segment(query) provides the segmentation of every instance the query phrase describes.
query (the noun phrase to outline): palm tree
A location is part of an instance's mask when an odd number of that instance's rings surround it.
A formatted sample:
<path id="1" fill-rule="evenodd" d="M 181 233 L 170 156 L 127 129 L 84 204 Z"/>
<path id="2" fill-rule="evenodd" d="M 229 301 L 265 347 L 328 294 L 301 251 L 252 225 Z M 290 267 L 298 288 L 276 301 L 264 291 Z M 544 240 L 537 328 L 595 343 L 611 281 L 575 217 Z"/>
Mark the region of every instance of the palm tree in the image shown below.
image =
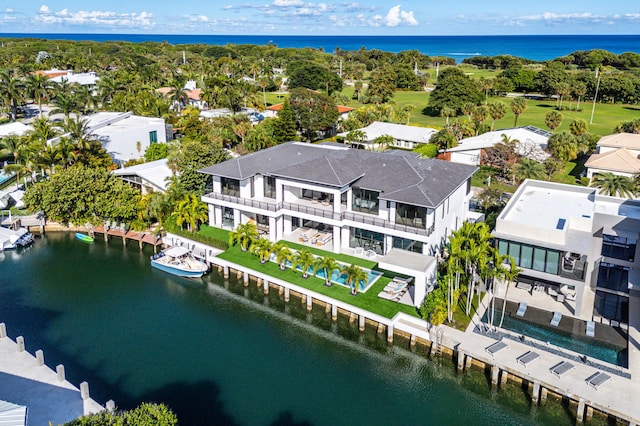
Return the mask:
<path id="1" fill-rule="evenodd" d="M 554 110 L 549 112 L 545 115 L 545 120 L 544 118 L 545 123 L 550 129 L 553 132 L 561 125 L 563 118 L 562 114 L 559 112 Z"/>
<path id="2" fill-rule="evenodd" d="M 332 286 L 331 278 L 333 271 L 339 269 L 340 265 L 335 259 L 331 257 L 326 256 L 321 258 L 317 258 L 317 264 L 316 262 L 314 273 L 317 273 L 317 271 L 322 270 L 324 274 L 325 280 L 325 286 Z"/>
<path id="3" fill-rule="evenodd" d="M 260 263 L 264 264 L 268 261 L 273 249 L 274 245 L 269 239 L 265 238 L 259 238 L 254 240 L 250 247 L 250 251 L 256 255 L 260 258 Z"/>
<path id="4" fill-rule="evenodd" d="M 510 105 L 512 111 L 515 116 L 514 127 L 517 127 L 517 124 L 519 116 L 525 111 L 527 106 L 525 98 L 521 97 L 517 97 L 512 100 L 512 101 Z"/>
<path id="5" fill-rule="evenodd" d="M 0 74 L 0 101 L 2 105 L 8 108 L 10 112 L 11 121 L 16 121 L 18 108 L 24 101 L 24 84 L 22 80 L 16 77 L 6 70 L 3 70 Z"/>
<path id="6" fill-rule="evenodd" d="M 467 120 L 471 122 L 471 116 L 476 105 L 474 103 L 470 102 L 466 102 L 461 106 L 461 110 L 463 114 L 467 116 Z"/>
<path id="7" fill-rule="evenodd" d="M 58 91 L 56 96 L 52 103 L 56 108 L 51 111 L 50 114 L 63 113 L 66 119 L 68 119 L 71 113 L 77 111 L 77 105 L 76 100 L 74 95 L 68 92 L 64 91 Z"/>
<path id="8" fill-rule="evenodd" d="M 481 87 L 484 92 L 485 96 L 485 105 L 487 105 L 488 97 L 488 93 L 493 89 L 495 80 L 494 79 L 486 78 L 482 78 L 480 82 Z"/>
<path id="9" fill-rule="evenodd" d="M 91 132 L 91 127 L 87 119 L 79 118 L 74 119 L 70 118 L 66 118 L 63 123 L 62 126 L 65 132 L 67 132 L 70 139 L 75 145 L 79 151 L 86 151 L 92 148 L 93 144 L 97 142 L 97 136 Z"/>
<path id="10" fill-rule="evenodd" d="M 489 115 L 489 109 L 485 106 L 480 106 L 475 107 L 472 114 L 473 119 L 476 124 L 475 134 L 478 135 L 482 125 Z"/>
<path id="11" fill-rule="evenodd" d="M 366 133 L 359 129 L 355 129 L 357 130 L 352 130 L 347 133 L 345 137 L 346 141 L 351 144 L 356 143 L 361 143 L 365 141 L 366 137 Z"/>
<path id="12" fill-rule="evenodd" d="M 292 262 L 292 267 L 294 271 L 299 267 L 300 267 L 303 273 L 302 276 L 304 278 L 308 278 L 309 274 L 309 269 L 311 269 L 313 265 L 315 259 L 313 255 L 308 249 L 302 249 L 293 255 Z"/>
<path id="13" fill-rule="evenodd" d="M 586 121 L 581 119 L 577 119 L 573 121 L 572 121 L 570 125 L 570 129 L 571 133 L 575 136 L 581 136 L 587 133 L 588 131 L 588 126 Z"/>
<path id="14" fill-rule="evenodd" d="M 598 173 L 592 178 L 591 186 L 598 188 L 600 193 L 611 196 L 619 197 L 634 198 L 635 186 L 631 178 L 610 173 Z"/>
<path id="15" fill-rule="evenodd" d="M 168 97 L 177 108 L 178 114 L 182 109 L 182 107 L 189 104 L 189 97 L 188 93 L 186 89 L 184 89 L 183 84 L 179 81 L 174 81 L 173 85 L 171 89 L 168 93 Z"/>
<path id="16" fill-rule="evenodd" d="M 251 242 L 259 236 L 256 226 L 250 222 L 246 222 L 238 225 L 229 235 L 230 239 L 229 244 L 233 246 L 236 242 L 240 244 L 242 251 L 247 251 L 249 246 Z"/>
<path id="17" fill-rule="evenodd" d="M 51 81 L 43 74 L 36 73 L 32 73 L 28 75 L 26 82 L 27 91 L 30 97 L 35 101 L 37 101 L 39 108 L 39 116 L 42 117 L 42 106 L 43 100 L 48 99 L 51 93 L 52 87 Z"/>
<path id="18" fill-rule="evenodd" d="M 537 161 L 526 158 L 523 158 L 518 165 L 514 168 L 514 176 L 519 183 L 527 179 L 536 179 L 540 180 L 547 176 L 543 165 Z"/>
<path id="19" fill-rule="evenodd" d="M 362 282 L 367 283 L 368 281 L 368 274 L 361 268 L 352 264 L 351 265 L 343 267 L 341 271 L 341 275 L 346 275 L 345 283 L 351 288 L 351 295 L 357 295 L 359 288 Z"/>
<path id="20" fill-rule="evenodd" d="M 194 194 L 189 194 L 177 203 L 174 213 L 176 218 L 176 225 L 182 226 L 185 222 L 187 225 L 188 232 L 195 232 L 198 228 L 198 224 L 207 220 L 208 218 L 208 209 L 205 203 L 199 200 L 198 196 Z"/>
<path id="21" fill-rule="evenodd" d="M 518 276 L 521 271 L 517 266 L 513 257 L 509 256 L 508 258 L 509 262 L 509 268 L 505 270 L 504 275 L 504 281 L 506 281 L 506 287 L 504 296 L 500 322 L 498 328 L 502 328 L 506 307 L 506 303 L 510 284 L 516 280 Z"/>
<path id="22" fill-rule="evenodd" d="M 502 101 L 498 101 L 488 105 L 489 110 L 489 114 L 492 118 L 491 131 L 493 131 L 496 119 L 497 121 L 505 117 L 507 113 L 507 107 Z"/>
<path id="23" fill-rule="evenodd" d="M 445 118 L 446 119 L 446 123 L 444 124 L 449 124 L 449 121 L 450 117 L 455 117 L 456 113 L 456 109 L 444 105 L 440 110 L 440 116 Z"/>
<path id="24" fill-rule="evenodd" d="M 273 250 L 275 257 L 280 269 L 284 271 L 286 268 L 286 262 L 292 260 L 292 253 L 290 249 L 286 245 L 281 243 L 274 244 Z"/>
<path id="25" fill-rule="evenodd" d="M 394 137 L 390 135 L 384 134 L 385 135 L 381 135 L 374 139 L 374 144 L 376 144 L 381 151 L 382 151 L 386 150 L 389 146 L 394 145 L 395 141 Z"/>

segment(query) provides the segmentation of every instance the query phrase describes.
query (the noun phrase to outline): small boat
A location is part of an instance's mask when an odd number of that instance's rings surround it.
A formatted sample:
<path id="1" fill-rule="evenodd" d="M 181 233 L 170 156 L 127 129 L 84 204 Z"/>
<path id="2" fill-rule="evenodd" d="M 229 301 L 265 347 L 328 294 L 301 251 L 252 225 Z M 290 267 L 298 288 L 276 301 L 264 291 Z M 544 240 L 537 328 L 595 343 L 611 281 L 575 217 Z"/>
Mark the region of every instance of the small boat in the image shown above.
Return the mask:
<path id="1" fill-rule="evenodd" d="M 90 236 L 85 234 L 79 233 L 75 233 L 75 237 L 79 240 L 88 243 L 93 243 L 94 241 L 94 239 Z"/>
<path id="2" fill-rule="evenodd" d="M 33 243 L 33 235 L 25 228 L 21 228 L 14 230 L 8 228 L 0 227 L 0 251 L 4 250 L 15 249 L 18 247 L 25 247 L 32 243 Z"/>
<path id="3" fill-rule="evenodd" d="M 204 263 L 194 257 L 190 250 L 184 247 L 171 247 L 151 256 L 151 265 L 156 268 L 175 275 L 185 277 L 202 277 L 208 270 L 208 266 Z"/>

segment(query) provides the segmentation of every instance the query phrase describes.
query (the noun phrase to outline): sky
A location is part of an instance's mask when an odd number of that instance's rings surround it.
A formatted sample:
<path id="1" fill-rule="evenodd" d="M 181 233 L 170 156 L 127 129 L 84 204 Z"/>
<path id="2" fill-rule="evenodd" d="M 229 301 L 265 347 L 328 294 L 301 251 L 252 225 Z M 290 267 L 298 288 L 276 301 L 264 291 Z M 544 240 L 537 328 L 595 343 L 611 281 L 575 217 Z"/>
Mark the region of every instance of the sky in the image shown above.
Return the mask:
<path id="1" fill-rule="evenodd" d="M 102 2 L 83 0 L 60 0 L 41 2 L 26 0 L 20 2 L 4 0 L 5 4 L 0 4 L 0 33 L 61 33 L 180 34 L 285 35 L 499 35 L 522 34 L 640 34 L 640 0 L 552 0 L 521 1 L 517 0 L 459 0 L 449 3 L 445 0 L 360 0 L 249 0 L 191 0 L 184 2 L 161 0 L 114 0 Z"/>

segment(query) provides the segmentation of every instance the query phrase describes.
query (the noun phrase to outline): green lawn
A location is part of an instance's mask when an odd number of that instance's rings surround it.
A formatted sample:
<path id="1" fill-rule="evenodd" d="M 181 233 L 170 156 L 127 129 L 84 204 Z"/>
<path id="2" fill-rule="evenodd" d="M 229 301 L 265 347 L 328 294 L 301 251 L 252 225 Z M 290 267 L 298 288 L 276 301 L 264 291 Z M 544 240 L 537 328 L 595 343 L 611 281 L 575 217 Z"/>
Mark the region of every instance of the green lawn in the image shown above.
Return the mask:
<path id="1" fill-rule="evenodd" d="M 229 235 L 230 231 L 219 228 L 206 225 L 202 225 L 198 233 L 202 235 L 220 240 L 225 242 L 229 242 Z"/>
<path id="2" fill-rule="evenodd" d="M 324 285 L 324 280 L 316 277 L 303 278 L 301 273 L 288 268 L 284 271 L 280 270 L 277 264 L 272 261 L 262 265 L 256 256 L 248 252 L 242 252 L 238 244 L 217 256 L 221 258 L 266 274 L 330 297 L 388 318 L 393 318 L 399 311 L 418 317 L 417 310 L 413 307 L 377 298 L 377 294 L 390 282 L 391 278 L 384 276 L 380 278 L 364 293 L 360 293 L 356 296 L 350 295 L 350 289 L 344 286 L 335 284 L 329 288 Z M 319 256 L 328 253 L 317 249 Z M 297 244 L 286 242 L 293 249 Z M 330 254 L 339 260 L 340 255 Z M 365 261 L 358 259 L 360 264 Z M 348 256 L 346 258 L 355 259 Z"/>

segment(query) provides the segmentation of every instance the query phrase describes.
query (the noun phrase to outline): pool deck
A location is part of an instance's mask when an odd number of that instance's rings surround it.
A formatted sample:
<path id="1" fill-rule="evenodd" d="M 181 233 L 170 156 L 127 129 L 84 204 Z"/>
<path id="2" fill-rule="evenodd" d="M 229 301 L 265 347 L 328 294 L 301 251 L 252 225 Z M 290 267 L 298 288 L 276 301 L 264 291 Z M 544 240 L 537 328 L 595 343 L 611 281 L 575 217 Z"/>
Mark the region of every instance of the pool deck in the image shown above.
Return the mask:
<path id="1" fill-rule="evenodd" d="M 550 372 L 551 368 L 563 361 L 567 361 L 566 357 L 553 352 L 554 347 L 549 345 L 550 351 L 540 350 L 547 342 L 539 342 L 535 350 L 542 357 L 525 366 L 517 362 L 517 358 L 533 349 L 532 346 L 514 339 L 504 339 L 509 347 L 492 355 L 487 352 L 486 348 L 497 341 L 494 337 L 474 332 L 474 329 L 482 323 L 481 319 L 490 299 L 488 294 L 483 301 L 483 308 L 479 309 L 465 332 L 444 326 L 444 344 L 454 348 L 475 359 L 532 382 L 539 382 L 542 387 L 577 400 L 584 400 L 585 404 L 636 424 L 640 424 L 640 405 L 637 401 L 637 395 L 640 395 L 640 342 L 640 291 L 631 291 L 630 295 L 629 314 L 630 319 L 628 344 L 629 350 L 629 365 L 627 369 L 611 365 L 611 369 L 620 371 L 620 375 L 609 374 L 613 378 L 596 389 L 586 383 L 586 379 L 601 369 L 591 362 L 586 363 L 569 360 L 575 368 L 559 378 Z"/>
<path id="2" fill-rule="evenodd" d="M 63 424 L 83 415 L 99 412 L 105 409 L 91 398 L 83 399 L 80 390 L 68 381 L 59 381 L 57 373 L 46 365 L 39 366 L 37 358 L 25 350 L 20 352 L 17 343 L 8 337 L 0 338 L 0 399 L 16 404 L 28 407 L 28 417 L 27 426 L 39 426 L 46 425 L 50 422 L 55 425 Z"/>

